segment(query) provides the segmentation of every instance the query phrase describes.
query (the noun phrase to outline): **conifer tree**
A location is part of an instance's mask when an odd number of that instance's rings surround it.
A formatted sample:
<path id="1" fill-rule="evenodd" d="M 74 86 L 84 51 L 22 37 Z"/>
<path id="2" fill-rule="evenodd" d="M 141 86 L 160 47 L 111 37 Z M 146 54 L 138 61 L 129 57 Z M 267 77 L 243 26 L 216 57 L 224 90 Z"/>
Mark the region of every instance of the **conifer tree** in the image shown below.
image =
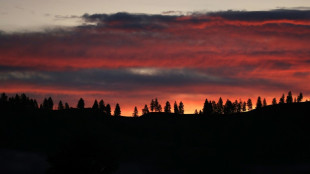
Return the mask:
<path id="1" fill-rule="evenodd" d="M 303 93 L 302 95 L 301 91 L 297 98 L 297 102 L 302 102 L 303 98 Z"/>
<path id="2" fill-rule="evenodd" d="M 155 103 L 154 99 L 152 99 L 150 105 L 151 112 L 153 112 L 155 109 Z"/>
<path id="3" fill-rule="evenodd" d="M 58 110 L 63 110 L 64 108 L 62 101 L 60 99 L 58 106 Z"/>
<path id="4" fill-rule="evenodd" d="M 179 114 L 179 108 L 175 100 L 174 107 L 174 112 L 175 114 Z"/>
<path id="5" fill-rule="evenodd" d="M 217 113 L 219 114 L 223 114 L 223 101 L 221 97 L 220 97 L 217 104 Z"/>
<path id="6" fill-rule="evenodd" d="M 169 101 L 167 101 L 165 107 L 164 108 L 164 112 L 167 113 L 171 113 L 171 106 Z"/>
<path id="7" fill-rule="evenodd" d="M 257 100 L 256 107 L 256 109 L 258 109 L 262 108 L 262 103 L 260 95 Z"/>
<path id="8" fill-rule="evenodd" d="M 293 103 L 293 99 L 291 91 L 290 92 L 289 90 L 288 95 L 286 99 L 286 103 Z"/>
<path id="9" fill-rule="evenodd" d="M 266 107 L 267 106 L 267 102 L 265 98 L 263 100 L 263 107 Z"/>
<path id="10" fill-rule="evenodd" d="M 83 99 L 81 97 L 79 101 L 78 100 L 77 108 L 80 109 L 84 109 L 85 104 Z"/>
<path id="11" fill-rule="evenodd" d="M 69 104 L 67 103 L 65 103 L 65 108 L 66 110 L 70 109 Z"/>
<path id="12" fill-rule="evenodd" d="M 142 110 L 142 115 L 145 115 L 149 113 L 149 110 L 147 105 L 145 104 L 144 108 Z"/>
<path id="13" fill-rule="evenodd" d="M 99 106 L 97 100 L 95 100 L 93 105 L 92 108 L 92 109 L 97 110 L 99 109 Z"/>
<path id="14" fill-rule="evenodd" d="M 273 98 L 272 103 L 272 105 L 277 105 L 277 101 L 276 98 Z"/>
<path id="15" fill-rule="evenodd" d="M 252 110 L 253 107 L 252 100 L 249 98 L 247 102 L 247 106 L 249 111 Z"/>
<path id="16" fill-rule="evenodd" d="M 136 106 L 135 106 L 133 114 L 133 117 L 138 117 L 138 110 Z"/>
<path id="17" fill-rule="evenodd" d="M 184 105 L 182 101 L 179 103 L 179 114 L 184 114 Z"/>
<path id="18" fill-rule="evenodd" d="M 284 94 L 283 94 L 279 101 L 279 104 L 284 104 L 285 102 L 285 98 Z"/>
<path id="19" fill-rule="evenodd" d="M 114 116 L 119 117 L 117 116 L 121 116 L 121 110 L 119 105 L 117 102 L 114 112 Z"/>
<path id="20" fill-rule="evenodd" d="M 106 111 L 107 116 L 111 116 L 111 108 L 110 104 L 107 104 L 105 108 L 105 113 Z"/>
<path id="21" fill-rule="evenodd" d="M 244 101 L 242 105 L 242 111 L 245 112 L 246 110 L 246 102 Z"/>
<path id="22" fill-rule="evenodd" d="M 106 107 L 104 102 L 102 98 L 99 102 L 98 109 L 99 107 L 100 112 L 105 112 L 106 110 L 106 108 L 104 107 Z"/>

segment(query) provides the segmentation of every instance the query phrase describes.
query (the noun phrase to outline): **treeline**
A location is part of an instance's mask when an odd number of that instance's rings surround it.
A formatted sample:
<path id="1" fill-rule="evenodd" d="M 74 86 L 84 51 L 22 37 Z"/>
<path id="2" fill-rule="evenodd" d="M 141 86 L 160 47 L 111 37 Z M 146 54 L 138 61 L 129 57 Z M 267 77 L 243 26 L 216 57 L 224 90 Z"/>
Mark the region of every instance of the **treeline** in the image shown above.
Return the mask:
<path id="1" fill-rule="evenodd" d="M 211 100 L 205 99 L 202 110 L 195 110 L 194 114 L 201 115 L 213 115 L 230 114 L 243 112 L 252 110 L 254 108 L 253 103 L 251 97 L 246 101 L 238 100 L 232 101 L 227 99 L 225 104 L 220 96 L 218 101 Z M 38 105 L 37 101 L 28 97 L 24 94 L 19 95 L 17 94 L 13 97 L 9 97 L 4 93 L 2 93 L 0 99 L 0 109 L 3 111 L 21 111 L 44 110 L 55 110 L 53 98 L 49 97 L 44 99 L 42 104 Z M 150 105 L 150 110 L 146 103 L 142 111 L 142 115 L 146 115 L 152 112 L 156 112 L 173 113 L 179 115 L 184 114 L 184 105 L 181 100 L 178 104 L 175 100 L 173 107 L 173 112 L 172 111 L 172 107 L 169 101 L 166 101 L 165 105 L 163 109 L 157 98 L 151 100 Z M 80 98 L 75 108 L 74 107 L 70 107 L 68 103 L 62 104 L 64 103 L 60 100 L 57 107 L 58 110 L 70 110 L 74 109 L 84 110 L 84 109 L 93 111 L 100 112 L 107 116 L 112 116 L 110 104 L 105 104 L 102 98 L 99 102 L 95 100 L 91 108 L 85 108 L 85 103 L 83 99 L 84 98 Z M 297 102 L 302 102 L 303 98 L 303 94 L 299 93 L 297 97 L 293 98 L 291 90 L 289 91 L 286 97 L 283 93 L 279 100 L 273 97 L 272 105 Z M 268 105 L 266 99 L 262 99 L 259 95 L 256 102 L 256 109 L 259 109 Z M 117 103 L 114 110 L 113 116 L 121 116 L 121 109 L 119 104 Z M 135 105 L 132 117 L 138 117 L 139 115 L 138 108 Z"/>

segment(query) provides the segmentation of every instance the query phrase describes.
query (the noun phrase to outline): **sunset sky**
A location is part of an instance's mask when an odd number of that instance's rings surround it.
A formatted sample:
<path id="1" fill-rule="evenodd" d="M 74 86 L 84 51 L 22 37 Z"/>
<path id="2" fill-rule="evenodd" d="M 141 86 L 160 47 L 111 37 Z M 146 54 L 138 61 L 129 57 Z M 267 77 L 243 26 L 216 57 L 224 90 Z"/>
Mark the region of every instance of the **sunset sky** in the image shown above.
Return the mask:
<path id="1" fill-rule="evenodd" d="M 205 98 L 216 100 L 220 97 L 231 100 L 252 98 L 255 103 L 258 96 L 266 98 L 269 103 L 273 97 L 277 98 L 291 90 L 295 96 L 301 91 L 307 100 L 310 96 L 310 0 L 257 1 L 241 0 L 232 1 L 186 0 L 175 1 L 159 0 L 155 1 L 135 0 L 130 1 L 124 0 L 107 1 L 103 0 L 82 1 L 82 0 L 53 1 L 31 0 L 0 0 L 0 91 L 12 95 L 16 93 L 25 93 L 42 103 L 44 97 L 52 96 L 56 105 L 61 100 L 75 107 L 80 96 L 85 99 L 87 108 L 96 100 L 102 99 L 114 107 L 117 102 L 121 105 L 122 115 L 130 115 L 136 105 L 141 115 L 141 108 L 156 96 L 163 107 L 167 99 L 171 103 L 183 101 L 186 113 L 193 113 L 195 109 L 201 109 Z"/>

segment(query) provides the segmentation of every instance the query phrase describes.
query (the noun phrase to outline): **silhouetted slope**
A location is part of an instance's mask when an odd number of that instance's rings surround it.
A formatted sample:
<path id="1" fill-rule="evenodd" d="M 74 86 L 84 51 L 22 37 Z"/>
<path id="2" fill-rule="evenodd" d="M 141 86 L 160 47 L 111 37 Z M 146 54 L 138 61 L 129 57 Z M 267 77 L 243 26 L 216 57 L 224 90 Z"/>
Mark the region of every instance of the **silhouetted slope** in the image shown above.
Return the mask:
<path id="1" fill-rule="evenodd" d="M 270 165 L 273 171 L 278 171 L 286 166 L 303 166 L 291 169 L 293 174 L 299 171 L 310 171 L 310 144 L 310 103 L 294 103 L 263 107 L 262 109 L 238 114 L 215 116 L 206 116 L 188 115 L 180 116 L 172 114 L 154 114 L 141 118 L 107 117 L 100 113 L 89 110 L 43 111 L 24 113 L 5 113 L 0 117 L 1 147 L 44 153 L 48 155 L 54 173 L 73 170 L 72 161 L 79 165 L 80 173 L 89 169 L 92 164 L 79 159 L 88 159 L 94 162 L 94 167 L 91 173 L 95 173 L 104 166 L 109 169 L 105 173 L 116 171 L 131 173 L 183 173 L 256 173 L 258 167 L 266 173 L 271 172 Z M 67 159 L 60 162 L 56 159 Z M 132 169 L 139 168 L 138 172 Z"/>

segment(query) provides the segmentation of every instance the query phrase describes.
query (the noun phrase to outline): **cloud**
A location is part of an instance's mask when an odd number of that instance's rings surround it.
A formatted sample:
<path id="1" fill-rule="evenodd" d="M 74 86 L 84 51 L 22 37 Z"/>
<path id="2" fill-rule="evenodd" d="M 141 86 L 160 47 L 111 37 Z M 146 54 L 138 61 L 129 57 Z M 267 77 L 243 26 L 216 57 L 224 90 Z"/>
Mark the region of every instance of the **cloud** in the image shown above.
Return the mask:
<path id="1" fill-rule="evenodd" d="M 0 33 L 0 78 L 2 82 L 1 89 L 21 91 L 26 89 L 33 92 L 34 89 L 43 93 L 81 94 L 86 93 L 90 95 L 100 94 L 113 98 L 125 97 L 122 101 L 128 101 L 130 97 L 136 96 L 136 100 L 142 101 L 141 97 L 152 97 L 161 96 L 165 99 L 178 98 L 192 96 L 199 96 L 202 101 L 202 96 L 211 95 L 215 97 L 224 94 L 228 96 L 239 96 L 272 95 L 285 92 L 289 90 L 304 91 L 304 95 L 310 94 L 310 83 L 304 81 L 310 72 L 310 19 L 308 10 L 282 10 L 278 10 L 249 12 L 245 11 L 232 11 L 201 13 L 194 13 L 187 15 L 177 15 L 170 12 L 166 15 L 131 14 L 127 13 L 105 14 L 86 14 L 81 17 L 84 21 L 80 26 L 28 33 Z M 65 18 L 76 18 L 76 16 L 65 16 Z"/>

